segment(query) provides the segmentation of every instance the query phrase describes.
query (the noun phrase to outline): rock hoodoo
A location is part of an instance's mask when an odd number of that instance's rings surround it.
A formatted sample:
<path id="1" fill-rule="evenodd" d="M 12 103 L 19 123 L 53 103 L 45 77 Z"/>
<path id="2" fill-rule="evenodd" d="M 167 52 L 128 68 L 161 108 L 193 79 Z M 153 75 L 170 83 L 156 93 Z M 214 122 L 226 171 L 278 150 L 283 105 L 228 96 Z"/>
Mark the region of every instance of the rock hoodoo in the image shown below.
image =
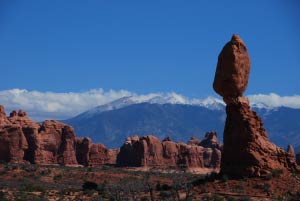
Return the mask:
<path id="1" fill-rule="evenodd" d="M 224 132 L 224 143 L 221 164 L 221 172 L 233 176 L 260 176 L 268 173 L 274 169 L 286 169 L 291 170 L 296 168 L 296 163 L 291 158 L 289 153 L 273 144 L 268 140 L 268 136 L 263 126 L 262 120 L 257 116 L 256 112 L 252 111 L 248 99 L 242 96 L 247 87 L 250 70 L 250 61 L 246 45 L 236 34 L 232 36 L 231 41 L 226 44 L 218 57 L 218 62 L 213 87 L 216 92 L 223 97 L 223 99 L 226 104 L 226 113 L 227 115 Z"/>

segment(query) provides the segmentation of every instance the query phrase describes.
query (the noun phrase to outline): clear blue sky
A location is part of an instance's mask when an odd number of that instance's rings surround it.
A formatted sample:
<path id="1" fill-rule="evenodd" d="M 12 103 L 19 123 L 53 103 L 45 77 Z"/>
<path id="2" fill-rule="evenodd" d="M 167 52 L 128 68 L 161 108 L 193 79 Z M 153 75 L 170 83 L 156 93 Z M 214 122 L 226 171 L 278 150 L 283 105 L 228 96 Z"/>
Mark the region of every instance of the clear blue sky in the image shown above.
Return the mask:
<path id="1" fill-rule="evenodd" d="M 231 37 L 232 33 L 238 33 L 246 43 L 251 57 L 252 66 L 249 86 L 246 94 L 268 93 L 273 92 L 283 95 L 300 94 L 300 4 L 298 0 L 234 1 L 179 1 L 174 0 L 166 1 L 104 1 L 96 0 L 92 1 L 74 0 L 0 0 L 0 65 L 1 71 L 0 90 L 19 88 L 30 90 L 62 92 L 76 92 L 85 91 L 93 88 L 116 89 L 124 89 L 138 93 L 161 92 L 174 91 L 190 97 L 204 97 L 215 94 L 212 88 L 212 84 L 218 55 L 224 45 Z"/>

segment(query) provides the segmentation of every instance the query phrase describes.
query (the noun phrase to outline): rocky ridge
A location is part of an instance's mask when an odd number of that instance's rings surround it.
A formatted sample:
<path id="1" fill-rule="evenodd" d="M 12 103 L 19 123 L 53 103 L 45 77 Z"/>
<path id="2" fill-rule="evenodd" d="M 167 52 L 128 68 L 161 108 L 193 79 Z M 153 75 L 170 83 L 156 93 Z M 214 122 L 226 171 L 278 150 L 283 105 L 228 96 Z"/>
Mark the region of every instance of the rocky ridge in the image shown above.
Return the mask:
<path id="1" fill-rule="evenodd" d="M 77 138 L 73 128 L 61 122 L 52 120 L 47 120 L 41 123 L 38 123 L 31 120 L 24 111 L 20 110 L 11 112 L 9 117 L 7 117 L 3 106 L 0 106 L 0 161 L 15 163 L 50 164 L 54 164 L 66 166 L 74 166 L 78 165 L 89 166 L 97 166 L 105 164 L 110 164 L 119 166 L 140 167 L 164 167 L 205 168 L 218 169 L 221 161 L 221 152 L 222 146 L 218 141 L 216 132 L 208 132 L 204 140 L 201 141 L 195 138 L 191 139 L 199 143 L 189 144 L 174 142 L 169 138 L 165 138 L 162 142 L 157 138 L 151 135 L 139 137 L 137 136 L 129 137 L 120 149 L 107 149 L 103 144 L 93 144 L 90 138 Z"/>

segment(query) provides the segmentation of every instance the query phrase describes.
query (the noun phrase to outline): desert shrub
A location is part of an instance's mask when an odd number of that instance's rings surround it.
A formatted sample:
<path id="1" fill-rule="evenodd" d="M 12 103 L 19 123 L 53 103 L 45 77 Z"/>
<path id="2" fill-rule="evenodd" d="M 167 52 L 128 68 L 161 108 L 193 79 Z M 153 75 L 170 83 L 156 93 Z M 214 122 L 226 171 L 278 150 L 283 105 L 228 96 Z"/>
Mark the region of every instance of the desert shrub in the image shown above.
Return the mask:
<path id="1" fill-rule="evenodd" d="M 263 178 L 267 181 L 272 180 L 273 179 L 273 175 L 271 173 L 267 175 Z"/>
<path id="2" fill-rule="evenodd" d="M 107 183 L 108 182 L 104 182 L 99 185 L 98 186 L 98 194 L 103 195 L 104 195 L 104 196 L 108 194 Z"/>
<path id="3" fill-rule="evenodd" d="M 21 184 L 20 189 L 20 191 L 31 192 L 43 192 L 45 189 L 40 185 L 38 185 L 34 183 L 28 182 L 29 183 L 25 183 Z"/>
<path id="4" fill-rule="evenodd" d="M 283 175 L 283 170 L 281 169 L 274 169 L 274 171 L 273 169 L 271 173 L 273 177 L 278 178 L 282 173 Z"/>
<path id="5" fill-rule="evenodd" d="M 7 174 L 7 170 L 3 169 L 5 170 L 0 171 L 0 175 L 6 175 Z"/>
<path id="6" fill-rule="evenodd" d="M 18 165 L 16 164 L 12 164 L 8 163 L 5 165 L 5 169 L 8 170 L 14 170 L 18 169 Z"/>
<path id="7" fill-rule="evenodd" d="M 159 196 L 163 199 L 171 198 L 172 196 L 172 192 L 168 191 L 164 191 L 160 192 Z"/>
<path id="8" fill-rule="evenodd" d="M 159 183 L 158 181 L 155 187 L 156 191 L 160 191 L 161 187 L 160 181 Z"/>
<path id="9" fill-rule="evenodd" d="M 157 191 L 168 191 L 172 189 L 172 186 L 171 186 L 167 184 L 163 184 L 157 183 L 156 188 Z"/>
<path id="10" fill-rule="evenodd" d="M 205 178 L 200 178 L 192 181 L 193 186 L 198 186 L 206 184 L 207 180 L 206 182 Z"/>
<path id="11" fill-rule="evenodd" d="M 143 198 L 142 196 L 140 200 L 143 201 L 150 201 L 150 200 L 147 196 L 143 196 Z"/>
<path id="12" fill-rule="evenodd" d="M 243 185 L 234 185 L 232 188 L 232 192 L 238 193 L 242 193 L 244 190 L 244 189 Z"/>
<path id="13" fill-rule="evenodd" d="M 235 198 L 231 196 L 226 196 L 226 200 L 229 201 L 236 201 L 236 198 Z"/>
<path id="14" fill-rule="evenodd" d="M 266 183 L 262 186 L 263 192 L 264 192 L 268 194 L 271 194 L 272 192 L 270 188 L 271 187 L 270 184 Z"/>
<path id="15" fill-rule="evenodd" d="M 221 178 L 222 183 L 223 182 L 227 182 L 229 179 L 227 175 L 225 174 L 223 174 Z"/>
<path id="16" fill-rule="evenodd" d="M 295 169 L 294 171 L 293 169 L 293 174 L 296 175 L 300 175 L 300 170 L 299 169 Z"/>
<path id="17" fill-rule="evenodd" d="M 212 196 L 212 200 L 217 201 L 224 201 L 225 198 L 222 196 L 217 194 L 213 194 Z"/>
<path id="18" fill-rule="evenodd" d="M 0 191 L 0 201 L 8 201 L 7 197 L 6 199 L 6 194 L 4 192 Z"/>
<path id="19" fill-rule="evenodd" d="M 7 162 L 3 160 L 0 160 L 0 164 L 3 165 L 7 164 Z"/>
<path id="20" fill-rule="evenodd" d="M 51 174 L 51 169 L 47 168 L 43 169 L 42 168 L 39 172 L 40 175 L 45 176 Z"/>
<path id="21" fill-rule="evenodd" d="M 240 198 L 240 201 L 251 201 L 251 198 L 247 196 L 245 197 Z"/>
<path id="22" fill-rule="evenodd" d="M 85 190 L 97 190 L 98 186 L 95 182 L 89 181 L 85 181 L 83 185 L 82 184 L 82 189 Z"/>
<path id="23" fill-rule="evenodd" d="M 15 199 L 13 200 L 20 201 L 26 201 L 24 200 L 28 201 L 26 200 L 31 201 L 45 201 L 49 199 L 47 199 L 43 196 L 40 196 L 36 195 L 26 192 L 16 192 L 14 193 Z"/>
<path id="24" fill-rule="evenodd" d="M 214 172 L 212 173 L 208 175 L 207 174 L 205 180 L 211 182 L 213 182 L 219 178 L 219 174 Z"/>
<path id="25" fill-rule="evenodd" d="M 56 181 L 58 181 L 62 179 L 62 174 L 57 174 L 53 176 L 53 180 Z"/>
<path id="26" fill-rule="evenodd" d="M 27 164 L 23 164 L 22 166 L 21 164 L 21 169 L 27 172 L 36 172 L 38 168 L 36 167 L 38 166 L 34 165 L 30 164 L 31 165 Z"/>

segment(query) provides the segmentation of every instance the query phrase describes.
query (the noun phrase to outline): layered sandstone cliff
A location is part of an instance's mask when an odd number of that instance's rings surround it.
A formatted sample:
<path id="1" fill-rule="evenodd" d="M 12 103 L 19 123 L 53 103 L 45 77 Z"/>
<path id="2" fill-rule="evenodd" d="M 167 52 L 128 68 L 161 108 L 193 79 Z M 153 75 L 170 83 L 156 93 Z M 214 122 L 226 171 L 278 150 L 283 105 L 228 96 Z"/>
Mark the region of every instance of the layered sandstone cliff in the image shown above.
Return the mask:
<path id="1" fill-rule="evenodd" d="M 273 144 L 268 140 L 268 136 L 263 126 L 262 120 L 257 115 L 250 107 L 249 100 L 242 96 L 247 87 L 250 70 L 250 61 L 247 49 L 245 43 L 237 35 L 233 35 L 232 39 L 224 47 L 219 56 L 213 87 L 216 92 L 223 97 L 226 104 L 226 113 L 227 115 L 224 132 L 224 144 L 222 156 L 221 169 L 222 173 L 234 176 L 258 176 L 266 174 L 275 169 L 281 169 L 292 170 L 296 168 L 296 163 L 289 153 Z"/>

